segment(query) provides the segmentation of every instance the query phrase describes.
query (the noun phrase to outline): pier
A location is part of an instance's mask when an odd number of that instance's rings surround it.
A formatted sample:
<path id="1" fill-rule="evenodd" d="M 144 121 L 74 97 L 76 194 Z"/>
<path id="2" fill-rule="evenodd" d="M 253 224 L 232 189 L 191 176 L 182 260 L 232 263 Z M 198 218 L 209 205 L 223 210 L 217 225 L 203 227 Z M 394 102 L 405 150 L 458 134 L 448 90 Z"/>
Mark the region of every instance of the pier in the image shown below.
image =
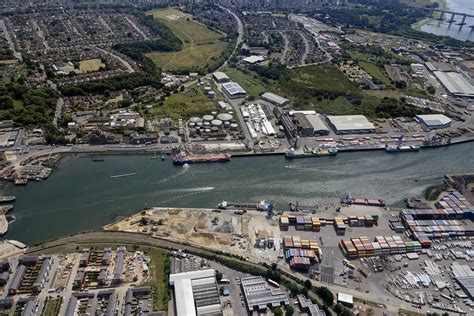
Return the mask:
<path id="1" fill-rule="evenodd" d="M 446 22 L 450 23 L 451 24 L 455 22 L 456 22 L 455 17 L 460 17 L 461 19 L 459 23 L 456 23 L 456 25 L 463 26 L 467 24 L 466 22 L 467 18 L 474 18 L 474 15 L 470 14 L 451 11 L 447 10 L 437 9 L 429 9 L 432 17 L 437 19 L 441 21 L 445 21 L 445 16 L 446 15 L 450 16 L 450 17 Z M 439 18 L 435 18 L 435 13 L 439 13 L 440 14 Z M 474 25 L 470 25 L 469 27 L 474 28 Z M 474 19 L 473 22 L 474 24 Z"/>

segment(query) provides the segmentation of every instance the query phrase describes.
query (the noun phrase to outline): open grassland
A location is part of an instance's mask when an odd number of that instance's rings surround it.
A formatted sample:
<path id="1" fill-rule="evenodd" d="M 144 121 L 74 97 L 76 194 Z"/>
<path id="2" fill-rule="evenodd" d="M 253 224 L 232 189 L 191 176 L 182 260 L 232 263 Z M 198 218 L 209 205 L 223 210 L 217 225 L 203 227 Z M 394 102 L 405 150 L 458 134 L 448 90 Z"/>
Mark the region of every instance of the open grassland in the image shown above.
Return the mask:
<path id="1" fill-rule="evenodd" d="M 154 289 L 153 296 L 153 300 L 154 310 L 167 310 L 168 302 L 168 287 L 169 265 L 169 256 L 164 252 L 156 250 L 152 250 L 150 253 L 151 259 L 151 278 L 149 283 Z"/>
<path id="2" fill-rule="evenodd" d="M 149 12 L 154 18 L 167 25 L 183 42 L 183 50 L 176 52 L 153 52 L 146 55 L 165 71 L 174 71 L 185 70 L 194 71 L 208 64 L 214 59 L 218 59 L 223 52 L 227 44 L 223 41 L 225 34 L 211 30 L 206 26 L 194 20 L 192 16 L 184 13 L 174 8 L 167 8 L 165 9 L 159 9 Z"/>
<path id="3" fill-rule="evenodd" d="M 176 93 L 166 98 L 163 104 L 156 105 L 154 108 L 154 116 L 159 118 L 168 117 L 175 119 L 183 118 L 184 120 L 194 116 L 201 116 L 205 114 L 208 114 L 212 111 L 216 110 L 217 106 L 217 102 L 214 100 L 209 100 L 202 90 L 202 88 L 193 86 L 182 92 Z"/>
<path id="4" fill-rule="evenodd" d="M 87 59 L 89 60 L 84 60 L 80 61 L 79 65 L 79 69 L 81 73 L 85 73 L 98 71 L 101 67 L 105 67 L 105 64 L 99 59 Z"/>

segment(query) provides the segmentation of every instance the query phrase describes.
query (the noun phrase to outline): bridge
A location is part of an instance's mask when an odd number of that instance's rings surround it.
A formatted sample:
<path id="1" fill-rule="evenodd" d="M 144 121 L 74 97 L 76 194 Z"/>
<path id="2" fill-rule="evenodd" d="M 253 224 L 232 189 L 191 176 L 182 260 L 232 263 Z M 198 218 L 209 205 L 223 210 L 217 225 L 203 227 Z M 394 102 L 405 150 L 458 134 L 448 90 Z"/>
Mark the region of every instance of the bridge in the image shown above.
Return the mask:
<path id="1" fill-rule="evenodd" d="M 428 9 L 431 11 L 431 15 L 434 17 L 435 13 L 440 13 L 440 15 L 437 19 L 441 21 L 445 21 L 445 16 L 449 16 L 450 14 L 450 19 L 449 19 L 445 22 L 452 23 L 456 22 L 455 17 L 460 17 L 461 21 L 456 24 L 462 26 L 466 25 L 466 19 L 469 18 L 474 18 L 474 15 L 470 14 L 456 12 L 447 10 L 437 9 Z M 474 25 L 472 25 L 468 27 L 470 27 L 474 29 Z"/>

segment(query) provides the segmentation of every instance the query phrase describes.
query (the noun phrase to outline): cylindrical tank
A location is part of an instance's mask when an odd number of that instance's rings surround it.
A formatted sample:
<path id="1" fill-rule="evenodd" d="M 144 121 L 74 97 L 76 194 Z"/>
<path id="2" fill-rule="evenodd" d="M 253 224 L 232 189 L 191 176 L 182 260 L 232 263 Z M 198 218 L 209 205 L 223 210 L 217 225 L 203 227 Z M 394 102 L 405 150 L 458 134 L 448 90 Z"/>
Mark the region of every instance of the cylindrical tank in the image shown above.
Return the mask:
<path id="1" fill-rule="evenodd" d="M 225 122 L 228 121 L 232 120 L 233 116 L 229 114 L 225 113 L 222 113 L 217 116 L 218 119 Z"/>
<path id="2" fill-rule="evenodd" d="M 238 124 L 234 123 L 230 124 L 230 129 L 233 130 L 237 130 L 238 128 Z"/>
<path id="3" fill-rule="evenodd" d="M 213 120 L 214 118 L 214 116 L 212 115 L 205 115 L 204 114 L 203 119 L 205 122 L 209 122 Z"/>
<path id="4" fill-rule="evenodd" d="M 221 127 L 223 123 L 221 120 L 216 120 L 218 119 L 211 121 L 211 125 L 215 127 Z"/>

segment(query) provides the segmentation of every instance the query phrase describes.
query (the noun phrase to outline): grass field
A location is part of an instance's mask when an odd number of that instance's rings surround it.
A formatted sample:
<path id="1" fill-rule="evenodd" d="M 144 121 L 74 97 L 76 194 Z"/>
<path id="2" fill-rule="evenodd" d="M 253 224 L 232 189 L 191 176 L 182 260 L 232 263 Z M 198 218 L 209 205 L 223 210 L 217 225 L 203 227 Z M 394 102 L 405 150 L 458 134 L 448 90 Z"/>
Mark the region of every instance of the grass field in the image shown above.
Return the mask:
<path id="1" fill-rule="evenodd" d="M 152 273 L 151 275 L 150 286 L 154 287 L 153 300 L 154 310 L 167 310 L 168 304 L 168 286 L 169 264 L 169 258 L 167 254 L 160 251 L 154 250 L 150 252 L 152 269 L 151 268 Z"/>
<path id="2" fill-rule="evenodd" d="M 84 60 L 80 61 L 79 65 L 79 69 L 81 73 L 93 72 L 98 71 L 101 67 L 105 67 L 105 66 L 100 59 L 87 59 L 89 60 Z"/>
<path id="3" fill-rule="evenodd" d="M 162 118 L 165 117 L 170 117 L 174 119 L 178 119 L 180 118 L 187 119 L 194 116 L 198 116 L 200 117 L 205 114 L 208 114 L 212 111 L 216 110 L 217 106 L 217 102 L 213 100 L 209 100 L 200 87 L 191 87 L 183 92 L 173 94 L 167 98 L 162 105 L 158 105 L 154 107 L 154 116 Z"/>
<path id="4" fill-rule="evenodd" d="M 14 64 L 18 61 L 14 60 L 0 60 L 0 64 L 5 65 L 9 65 Z"/>
<path id="5" fill-rule="evenodd" d="M 51 298 L 47 299 L 46 303 L 41 314 L 41 316 L 55 316 L 59 314 L 60 307 L 62 302 L 62 297 L 57 297 L 55 298 Z"/>
<path id="6" fill-rule="evenodd" d="M 153 52 L 146 55 L 165 71 L 194 70 L 201 68 L 210 62 L 212 58 L 216 59 L 222 54 L 227 44 L 221 39 L 225 38 L 225 34 L 216 32 L 209 29 L 204 25 L 193 20 L 192 16 L 184 13 L 174 8 L 168 8 L 164 9 L 158 9 L 150 12 L 154 17 L 168 26 L 184 43 L 182 50 L 177 52 Z"/>
<path id="7" fill-rule="evenodd" d="M 363 69 L 370 75 L 374 78 L 387 85 L 391 84 L 390 83 L 390 80 L 387 73 L 386 73 L 384 69 L 380 67 L 373 63 L 364 61 L 360 61 L 359 64 L 362 69 Z"/>

